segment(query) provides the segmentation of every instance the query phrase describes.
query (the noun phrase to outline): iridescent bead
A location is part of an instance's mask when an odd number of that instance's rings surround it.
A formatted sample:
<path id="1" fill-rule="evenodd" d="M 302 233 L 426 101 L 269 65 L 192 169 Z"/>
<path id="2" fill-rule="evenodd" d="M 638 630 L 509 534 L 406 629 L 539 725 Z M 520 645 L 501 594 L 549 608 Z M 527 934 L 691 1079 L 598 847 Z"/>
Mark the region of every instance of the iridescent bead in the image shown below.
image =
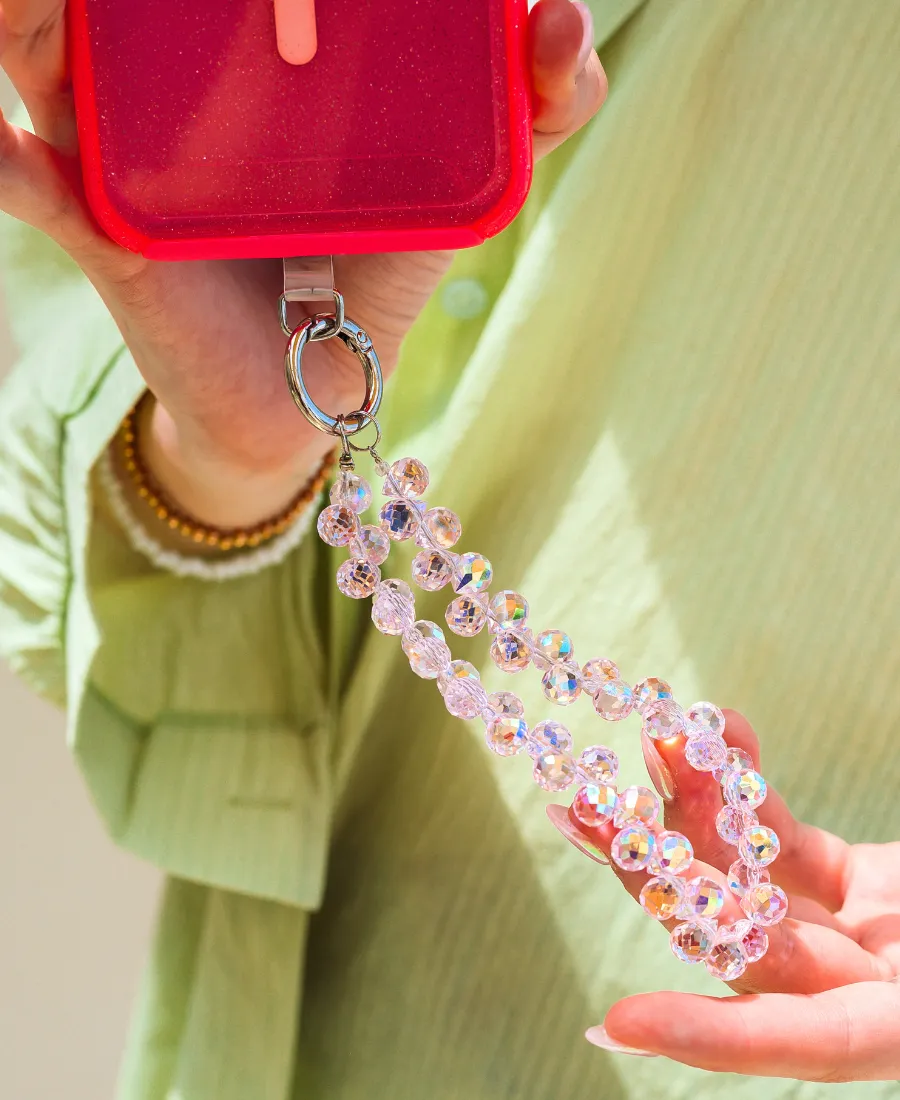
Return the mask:
<path id="1" fill-rule="evenodd" d="M 589 784 L 581 787 L 572 803 L 572 810 L 576 818 L 583 824 L 590 827 L 595 827 L 606 823 L 611 819 L 616 803 L 617 795 L 614 786 L 606 784 Z"/>
<path id="2" fill-rule="evenodd" d="M 417 527 L 417 514 L 414 506 L 407 501 L 398 499 L 386 502 L 382 507 L 379 514 L 381 526 L 390 539 L 397 541 L 405 541 L 412 537 Z"/>
<path id="3" fill-rule="evenodd" d="M 527 621 L 528 613 L 528 604 L 523 596 L 513 590 L 503 590 L 493 597 L 490 604 L 490 612 L 492 620 L 496 627 L 502 631 L 523 627 Z"/>
<path id="4" fill-rule="evenodd" d="M 665 740 L 676 737 L 682 734 L 684 730 L 684 722 L 681 708 L 672 699 L 664 699 L 655 703 L 649 704 L 642 709 L 643 727 L 644 732 L 653 740 Z"/>
<path id="5" fill-rule="evenodd" d="M 534 762 L 533 775 L 535 782 L 546 790 L 554 792 L 562 791 L 572 785 L 577 777 L 577 767 L 574 758 L 567 752 L 548 750 L 536 757 Z"/>
<path id="6" fill-rule="evenodd" d="M 647 788 L 639 786 L 629 786 L 620 792 L 617 803 L 614 816 L 614 823 L 619 828 L 632 824 L 650 824 L 656 822 L 659 812 L 659 801 L 656 795 Z"/>
<path id="7" fill-rule="evenodd" d="M 342 563 L 337 572 L 336 579 L 339 590 L 345 595 L 354 599 L 361 599 L 371 595 L 380 579 L 380 570 L 365 559 L 358 559 L 352 558 Z"/>
<path id="8" fill-rule="evenodd" d="M 756 822 L 755 815 L 750 811 L 746 811 L 730 806 L 723 806 L 716 816 L 715 823 L 716 830 L 721 839 L 732 846 L 736 846 L 743 830 Z"/>
<path id="9" fill-rule="evenodd" d="M 668 921 L 677 915 L 683 899 L 683 886 L 680 880 L 675 879 L 665 876 L 657 876 L 648 880 L 643 887 L 639 896 L 640 903 L 645 912 L 654 919 L 660 921 Z"/>
<path id="10" fill-rule="evenodd" d="M 563 724 L 553 721 L 543 721 L 535 725 L 530 734 L 528 750 L 531 755 L 535 756 L 547 750 L 568 752 L 572 749 L 573 740 L 570 732 Z"/>
<path id="11" fill-rule="evenodd" d="M 617 756 L 612 750 L 602 746 L 591 746 L 584 750 L 579 759 L 579 773 L 587 782 L 610 783 L 617 777 L 619 766 L 619 761 Z"/>
<path id="12" fill-rule="evenodd" d="M 717 782 L 723 782 L 727 774 L 732 771 L 754 770 L 754 763 L 751 757 L 744 750 L 730 745 L 726 750 L 726 757 L 723 766 L 712 773 Z"/>
<path id="13" fill-rule="evenodd" d="M 497 667 L 504 672 L 513 673 L 518 672 L 528 667 L 531 659 L 531 648 L 526 638 L 512 631 L 495 636 L 490 649 L 491 657 Z"/>
<path id="14" fill-rule="evenodd" d="M 345 506 L 358 515 L 363 512 L 370 506 L 372 499 L 371 489 L 367 481 L 352 471 L 343 471 L 331 487 L 330 498 L 332 504 Z"/>
<path id="15" fill-rule="evenodd" d="M 444 700 L 447 710 L 456 717 L 464 719 L 472 719 L 477 717 L 487 709 L 487 693 L 479 682 L 466 678 L 456 678 L 449 681 L 444 692 Z"/>
<path id="16" fill-rule="evenodd" d="M 356 514 L 349 508 L 343 505 L 329 505 L 322 510 L 317 521 L 317 530 L 320 537 L 328 545 L 337 547 L 346 545 L 356 533 L 357 521 Z"/>
<path id="17" fill-rule="evenodd" d="M 716 943 L 727 942 L 740 942 L 754 926 L 748 918 L 744 917 L 731 924 L 725 925 L 720 924 L 718 928 L 716 939 Z"/>
<path id="18" fill-rule="evenodd" d="M 511 692 L 499 691 L 488 696 L 488 704 L 494 713 L 501 716 L 516 717 L 524 717 L 525 709 L 521 699 Z"/>
<path id="19" fill-rule="evenodd" d="M 713 976 L 725 982 L 730 982 L 739 978 L 746 971 L 748 960 L 740 942 L 733 941 L 719 942 L 714 946 L 705 960 L 706 969 Z"/>
<path id="20" fill-rule="evenodd" d="M 633 695 L 631 687 L 622 680 L 611 680 L 604 683 L 593 697 L 595 709 L 600 717 L 608 721 L 618 721 L 628 716 L 633 708 Z"/>
<path id="21" fill-rule="evenodd" d="M 673 930 L 670 937 L 670 947 L 677 958 L 686 963 L 696 963 L 703 962 L 710 953 L 714 945 L 714 939 L 713 926 L 704 922 L 690 921 L 677 925 Z"/>
<path id="22" fill-rule="evenodd" d="M 755 867 L 766 867 L 776 859 L 780 850 L 780 842 L 774 830 L 762 825 L 757 824 L 745 829 L 738 841 L 738 850 L 741 857 L 748 866 Z"/>
<path id="23" fill-rule="evenodd" d="M 748 963 L 754 963 L 763 958 L 768 949 L 769 943 L 767 934 L 760 926 L 753 926 L 749 932 L 743 937 L 742 944 Z"/>
<path id="24" fill-rule="evenodd" d="M 423 547 L 436 546 L 443 549 L 449 549 L 458 541 L 462 533 L 461 523 L 457 515 L 449 509 L 441 507 L 430 509 L 424 514 L 421 527 L 417 531 L 415 537 L 417 544 Z"/>
<path id="25" fill-rule="evenodd" d="M 650 863 L 654 852 L 654 837 L 644 825 L 634 824 L 620 830 L 613 839 L 609 853 L 619 867 L 626 871 L 634 872 L 646 869 Z"/>
<path id="26" fill-rule="evenodd" d="M 577 666 L 573 664 L 560 663 L 553 666 L 545 672 L 541 682 L 545 696 L 557 705 L 566 706 L 574 702 L 581 693 L 580 672 Z"/>
<path id="27" fill-rule="evenodd" d="M 574 646 L 569 636 L 560 630 L 552 629 L 541 632 L 535 640 L 536 652 L 548 662 L 564 661 L 570 659 L 574 656 Z"/>
<path id="28" fill-rule="evenodd" d="M 619 669 L 613 662 L 605 658 L 597 658 L 587 661 L 582 669 L 582 677 L 584 688 L 589 694 L 594 695 L 606 681 L 619 679 Z"/>
<path id="29" fill-rule="evenodd" d="M 721 709 L 711 702 L 697 702 L 686 711 L 686 718 L 691 725 L 716 737 L 723 737 L 725 728 L 725 718 Z"/>
<path id="30" fill-rule="evenodd" d="M 412 573 L 414 581 L 422 588 L 428 591 L 436 591 L 447 585 L 452 578 L 452 569 L 443 553 L 432 550 L 423 550 L 416 555 L 412 563 Z"/>
<path id="31" fill-rule="evenodd" d="M 464 595 L 458 597 L 449 604 L 445 613 L 445 619 L 452 632 L 464 637 L 472 637 L 478 634 L 483 628 L 487 620 L 487 614 L 481 601 L 478 597 Z"/>
<path id="32" fill-rule="evenodd" d="M 362 553 L 372 564 L 379 565 L 383 563 L 389 555 L 390 549 L 390 540 L 381 528 L 373 525 L 368 524 L 362 526 L 358 534 L 358 539 Z"/>
<path id="33" fill-rule="evenodd" d="M 724 889 L 714 880 L 704 875 L 691 880 L 686 886 L 684 902 L 682 913 L 685 917 L 713 919 L 720 913 L 724 905 L 725 897 Z"/>
<path id="34" fill-rule="evenodd" d="M 760 806 L 765 800 L 767 792 L 767 785 L 765 780 L 756 770 L 743 770 L 729 773 L 723 785 L 724 793 L 727 802 L 733 806 L 754 810 Z"/>
<path id="35" fill-rule="evenodd" d="M 520 717 L 500 715 L 491 720 L 486 726 L 485 736 L 488 747 L 499 756 L 510 756 L 518 754 L 526 747 L 528 731 L 526 723 Z"/>
<path id="36" fill-rule="evenodd" d="M 722 765 L 725 759 L 725 745 L 720 739 L 705 734 L 687 739 L 684 750 L 685 758 L 691 767 L 699 771 L 711 772 Z"/>
<path id="37" fill-rule="evenodd" d="M 449 666 L 451 654 L 440 628 L 432 622 L 421 620 L 416 622 L 411 630 L 402 636 L 401 645 L 409 661 L 412 671 L 417 675 L 426 679 L 435 679 Z"/>
<path id="38" fill-rule="evenodd" d="M 411 596 L 383 581 L 375 588 L 372 610 L 372 621 L 380 632 L 387 635 L 401 635 L 413 626 L 415 612 L 414 603 Z M 403 588 L 409 588 L 404 583 Z"/>
<path id="39" fill-rule="evenodd" d="M 683 834 L 673 831 L 664 831 L 656 836 L 655 864 L 659 871 L 673 875 L 682 874 L 688 870 L 693 861 L 694 855 L 691 841 Z"/>
<path id="40" fill-rule="evenodd" d="M 454 679 L 465 679 L 480 682 L 480 675 L 477 669 L 469 662 L 462 660 L 454 660 L 449 665 L 438 677 L 438 687 L 442 694 L 446 692 L 447 687 Z"/>
<path id="41" fill-rule="evenodd" d="M 651 703 L 655 703 L 663 699 L 672 699 L 673 695 L 670 685 L 666 681 L 653 677 L 643 679 L 635 688 L 633 693 L 636 707 L 640 711 Z"/>
<path id="42" fill-rule="evenodd" d="M 466 553 L 457 558 L 455 588 L 458 593 L 476 594 L 488 588 L 492 579 L 492 567 L 490 562 L 479 553 Z"/>
<path id="43" fill-rule="evenodd" d="M 743 897 L 747 890 L 761 882 L 768 882 L 770 878 L 768 871 L 764 869 L 750 868 L 740 859 L 733 862 L 729 869 L 727 878 L 730 891 L 737 897 Z"/>
<path id="44" fill-rule="evenodd" d="M 770 882 L 759 884 L 747 890 L 741 901 L 742 907 L 754 924 L 768 927 L 777 924 L 786 917 L 788 906 L 788 900 L 783 890 L 775 884 Z"/>
<path id="45" fill-rule="evenodd" d="M 388 496 L 398 492 L 404 495 L 419 496 L 427 489 L 429 482 L 428 470 L 422 462 L 414 458 L 403 458 L 394 462 L 390 468 L 390 477 L 385 479 L 384 495 Z"/>

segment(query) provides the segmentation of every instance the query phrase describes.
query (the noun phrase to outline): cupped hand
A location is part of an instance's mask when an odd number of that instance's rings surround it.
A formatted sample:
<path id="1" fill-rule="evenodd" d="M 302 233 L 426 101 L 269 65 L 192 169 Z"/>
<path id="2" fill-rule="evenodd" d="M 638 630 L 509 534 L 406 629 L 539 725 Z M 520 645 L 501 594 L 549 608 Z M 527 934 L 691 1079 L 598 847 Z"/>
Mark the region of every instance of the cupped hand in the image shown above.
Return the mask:
<path id="1" fill-rule="evenodd" d="M 254 507 L 274 508 L 257 483 L 268 480 L 276 495 L 288 499 L 332 442 L 306 425 L 293 405 L 280 369 L 285 343 L 275 315 L 281 282 L 278 261 L 158 263 L 123 250 L 104 236 L 88 212 L 81 186 L 74 110 L 65 57 L 65 0 L 2 0 L 0 58 L 31 116 L 35 136 L 0 119 L 0 209 L 50 235 L 75 259 L 103 297 L 157 402 L 152 433 L 173 478 L 181 468 L 183 491 L 197 498 L 180 502 L 208 522 L 242 523 L 263 517 L 209 515 L 217 480 L 233 487 L 241 478 L 254 482 Z M 588 7 L 570 0 L 541 0 L 530 13 L 530 64 L 535 106 L 535 153 L 542 157 L 587 122 L 603 103 L 607 83 L 593 48 Z M 450 254 L 434 252 L 347 257 L 336 260 L 336 279 L 353 317 L 371 333 L 386 372 L 395 364 L 400 344 L 449 265 Z M 311 388 L 321 406 L 334 412 L 357 407 L 361 380 L 351 357 L 326 343 L 313 347 L 307 361 Z"/>
<path id="2" fill-rule="evenodd" d="M 707 1070 L 818 1081 L 891 1080 L 900 1078 L 900 843 L 850 845 L 830 833 L 797 821 L 772 787 L 756 812 L 761 822 L 777 831 L 782 851 L 769 869 L 772 880 L 788 892 L 789 917 L 768 930 L 769 952 L 730 986 L 737 995 L 720 998 L 670 992 L 635 995 L 612 1006 L 602 1026 L 588 1031 L 588 1038 L 605 1049 L 660 1055 Z M 723 803 L 720 785 L 707 773 L 696 771 L 685 762 L 683 739 L 653 743 L 644 735 L 644 751 L 649 773 L 664 800 L 666 828 L 683 833 L 692 839 L 696 858 L 688 875 L 709 875 L 724 885 L 737 852 L 718 836 L 713 822 Z M 550 807 L 550 818 L 576 845 L 583 841 L 607 851 L 615 830 L 610 826 L 588 830 L 561 807 Z M 726 742 L 746 750 L 760 769 L 759 743 L 749 723 L 737 713 L 727 711 Z M 611 864 L 628 893 L 637 898 L 647 875 L 625 872 Z M 727 907 L 720 920 L 743 918 L 738 902 L 726 889 Z"/>

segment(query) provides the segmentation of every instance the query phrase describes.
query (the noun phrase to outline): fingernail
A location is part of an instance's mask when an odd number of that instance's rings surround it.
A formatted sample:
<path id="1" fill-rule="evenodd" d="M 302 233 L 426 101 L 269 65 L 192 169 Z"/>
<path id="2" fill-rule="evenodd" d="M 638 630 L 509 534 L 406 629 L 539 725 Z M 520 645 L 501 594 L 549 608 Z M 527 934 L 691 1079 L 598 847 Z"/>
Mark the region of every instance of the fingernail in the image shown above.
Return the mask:
<path id="1" fill-rule="evenodd" d="M 609 1052 L 638 1057 L 652 1058 L 660 1056 L 655 1053 L 627 1046 L 618 1042 L 610 1037 L 602 1025 L 598 1025 L 589 1029 L 585 1034 L 586 1039 L 594 1045 Z"/>
<path id="2" fill-rule="evenodd" d="M 650 778 L 655 788 L 665 802 L 673 802 L 676 792 L 672 772 L 647 734 L 642 732 L 642 747 L 645 764 Z"/>
<path id="3" fill-rule="evenodd" d="M 583 38 L 577 61 L 577 72 L 581 73 L 585 68 L 594 49 L 594 26 L 592 13 L 588 5 L 581 0 L 572 0 L 573 4 L 578 10 L 583 22 Z"/>
<path id="4" fill-rule="evenodd" d="M 581 852 L 597 863 L 605 866 L 609 865 L 609 860 L 605 853 L 575 827 L 569 818 L 566 807 L 552 803 L 546 809 L 548 818 L 561 834 Z"/>

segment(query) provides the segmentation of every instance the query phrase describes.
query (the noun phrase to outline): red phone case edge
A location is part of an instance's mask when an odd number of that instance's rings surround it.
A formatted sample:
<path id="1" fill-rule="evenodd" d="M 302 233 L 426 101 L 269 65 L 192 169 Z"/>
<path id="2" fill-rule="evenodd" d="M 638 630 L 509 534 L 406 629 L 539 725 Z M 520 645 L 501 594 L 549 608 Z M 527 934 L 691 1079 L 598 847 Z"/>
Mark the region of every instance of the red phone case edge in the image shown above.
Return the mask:
<path id="1" fill-rule="evenodd" d="M 148 258 L 161 261 L 276 258 L 295 255 L 322 255 L 465 248 L 475 246 L 507 227 L 522 208 L 530 187 L 533 169 L 530 91 L 526 79 L 527 9 L 522 0 L 506 0 L 507 33 L 510 44 L 509 91 L 512 155 L 512 174 L 509 185 L 495 207 L 472 225 L 439 229 L 409 229 L 362 231 L 334 234 L 304 234 L 155 241 L 125 222 L 112 203 L 104 186 L 96 102 L 87 29 L 86 0 L 68 0 L 67 17 L 72 83 L 78 109 L 77 122 L 85 193 L 89 207 L 103 230 L 116 243 Z"/>

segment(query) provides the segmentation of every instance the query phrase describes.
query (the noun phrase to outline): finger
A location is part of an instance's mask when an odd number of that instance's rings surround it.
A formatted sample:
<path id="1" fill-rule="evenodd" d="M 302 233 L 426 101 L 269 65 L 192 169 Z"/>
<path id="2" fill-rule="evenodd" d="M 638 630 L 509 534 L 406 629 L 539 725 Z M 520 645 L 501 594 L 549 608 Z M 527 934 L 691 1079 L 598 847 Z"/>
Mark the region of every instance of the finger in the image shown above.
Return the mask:
<path id="1" fill-rule="evenodd" d="M 824 1082 L 875 1080 L 894 1080 L 900 1077 L 900 985 L 868 982 L 809 996 L 788 995 L 742 996 L 721 999 L 669 992 L 638 995 L 619 1002 L 609 1010 L 604 1026 L 614 1041 L 706 1070 Z"/>
<path id="2" fill-rule="evenodd" d="M 5 30 L 5 41 L 2 45 L 2 64 L 28 111 L 37 134 L 61 152 L 73 155 L 77 148 L 77 134 L 72 93 L 67 71 L 65 45 L 65 0 L 2 0 L 2 19 Z"/>

